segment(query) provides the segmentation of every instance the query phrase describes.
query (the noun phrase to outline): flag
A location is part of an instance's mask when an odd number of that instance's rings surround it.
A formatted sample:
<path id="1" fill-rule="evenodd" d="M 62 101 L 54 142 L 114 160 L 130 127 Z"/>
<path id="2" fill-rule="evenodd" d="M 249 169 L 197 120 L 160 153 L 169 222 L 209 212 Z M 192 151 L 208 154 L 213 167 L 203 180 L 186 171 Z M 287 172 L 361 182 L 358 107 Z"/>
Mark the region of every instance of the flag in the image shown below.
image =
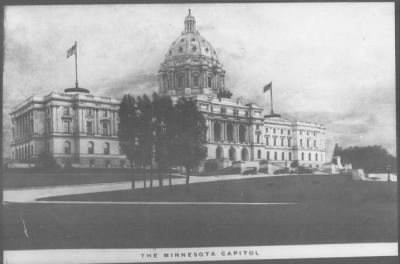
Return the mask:
<path id="1" fill-rule="evenodd" d="M 272 90 L 272 82 L 270 82 L 270 83 L 265 86 L 264 85 L 263 91 L 264 93 L 270 90 L 271 88 Z"/>
<path id="2" fill-rule="evenodd" d="M 77 44 L 75 41 L 75 43 L 72 47 L 68 49 L 67 54 L 67 58 L 68 58 L 73 55 L 76 55 L 77 48 Z"/>

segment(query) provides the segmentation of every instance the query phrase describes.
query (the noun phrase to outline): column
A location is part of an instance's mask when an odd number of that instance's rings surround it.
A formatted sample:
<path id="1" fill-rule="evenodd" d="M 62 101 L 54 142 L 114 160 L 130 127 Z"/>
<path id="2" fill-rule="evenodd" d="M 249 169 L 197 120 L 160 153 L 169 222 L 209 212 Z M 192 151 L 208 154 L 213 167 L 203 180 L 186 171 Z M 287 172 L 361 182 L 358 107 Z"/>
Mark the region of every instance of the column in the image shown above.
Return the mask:
<path id="1" fill-rule="evenodd" d="M 211 141 L 215 141 L 214 138 L 214 122 L 210 120 L 210 139 Z"/>
<path id="2" fill-rule="evenodd" d="M 188 74 L 188 83 L 187 87 L 190 88 L 192 88 L 191 72 L 191 67 L 189 66 L 187 70 Z"/>

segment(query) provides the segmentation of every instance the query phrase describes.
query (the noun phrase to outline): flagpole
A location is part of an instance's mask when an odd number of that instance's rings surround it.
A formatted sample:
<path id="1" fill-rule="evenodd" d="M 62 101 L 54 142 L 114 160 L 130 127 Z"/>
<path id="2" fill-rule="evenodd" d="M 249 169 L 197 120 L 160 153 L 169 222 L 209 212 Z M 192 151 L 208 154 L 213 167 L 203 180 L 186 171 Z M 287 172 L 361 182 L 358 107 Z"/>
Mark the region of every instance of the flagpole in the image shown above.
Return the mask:
<path id="1" fill-rule="evenodd" d="M 271 114 L 274 114 L 273 107 L 273 100 L 272 89 L 272 85 L 270 89 L 271 101 Z"/>
<path id="2" fill-rule="evenodd" d="M 77 41 L 75 41 L 75 58 L 76 74 L 76 88 L 78 88 L 78 75 L 77 66 L 78 68 L 77 63 Z"/>

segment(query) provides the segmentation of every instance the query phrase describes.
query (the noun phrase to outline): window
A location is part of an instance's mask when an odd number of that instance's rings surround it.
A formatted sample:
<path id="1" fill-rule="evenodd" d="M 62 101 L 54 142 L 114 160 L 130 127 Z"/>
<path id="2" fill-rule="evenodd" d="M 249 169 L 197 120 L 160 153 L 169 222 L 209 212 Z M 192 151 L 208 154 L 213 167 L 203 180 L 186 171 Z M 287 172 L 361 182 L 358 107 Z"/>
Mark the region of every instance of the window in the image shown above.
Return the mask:
<path id="1" fill-rule="evenodd" d="M 289 129 L 288 131 L 288 135 L 292 134 L 291 133 Z"/>
<path id="2" fill-rule="evenodd" d="M 281 137 L 281 145 L 283 148 L 284 144 L 284 137 Z"/>
<path id="3" fill-rule="evenodd" d="M 288 158 L 290 162 L 292 159 L 292 155 L 291 154 L 293 153 L 289 152 L 288 154 Z"/>
<path id="4" fill-rule="evenodd" d="M 108 123 L 107 122 L 103 122 L 103 135 L 108 135 Z"/>
<path id="5" fill-rule="evenodd" d="M 219 123 L 215 123 L 214 126 L 214 141 L 220 141 L 221 139 L 221 125 Z"/>
<path id="6" fill-rule="evenodd" d="M 269 136 L 266 136 L 266 144 L 268 147 L 269 143 Z"/>
<path id="7" fill-rule="evenodd" d="M 266 127 L 265 132 L 268 133 L 268 128 L 267 129 Z"/>
<path id="8" fill-rule="evenodd" d="M 313 135 L 316 136 L 316 132 L 314 130 Z"/>
<path id="9" fill-rule="evenodd" d="M 281 134 L 285 133 L 284 132 L 284 129 L 281 129 Z"/>
<path id="10" fill-rule="evenodd" d="M 233 141 L 233 125 L 230 123 L 228 123 L 227 126 L 227 137 L 228 141 Z"/>
<path id="11" fill-rule="evenodd" d="M 261 160 L 261 150 L 258 150 L 257 155 L 259 160 L 260 158 Z"/>
<path id="12" fill-rule="evenodd" d="M 47 133 L 50 133 L 51 131 L 51 120 L 49 119 L 47 119 Z"/>
<path id="13" fill-rule="evenodd" d="M 71 154 L 71 143 L 69 141 L 65 141 L 64 144 L 64 153 L 67 154 Z"/>
<path id="14" fill-rule="evenodd" d="M 93 130 L 92 123 L 91 121 L 87 121 L 86 125 L 87 133 L 88 134 L 93 134 Z"/>
<path id="15" fill-rule="evenodd" d="M 309 131 L 307 131 L 307 136 L 309 136 Z"/>
<path id="16" fill-rule="evenodd" d="M 246 127 L 244 125 L 240 125 L 239 128 L 239 141 L 242 143 L 246 141 Z"/>
<path id="17" fill-rule="evenodd" d="M 105 142 L 104 145 L 104 154 L 108 155 L 109 153 L 110 155 L 110 146 L 108 142 Z"/>
<path id="18" fill-rule="evenodd" d="M 195 75 L 193 78 L 193 86 L 195 87 L 199 87 L 199 76 Z"/>
<path id="19" fill-rule="evenodd" d="M 311 161 L 311 153 L 309 153 L 308 156 L 309 161 Z"/>
<path id="20" fill-rule="evenodd" d="M 304 160 L 304 153 L 301 153 L 301 160 Z"/>
<path id="21" fill-rule="evenodd" d="M 274 127 L 273 129 L 273 133 L 275 134 L 276 133 L 276 129 Z"/>
<path id="22" fill-rule="evenodd" d="M 108 117 L 108 112 L 109 111 L 105 110 L 103 112 L 103 117 Z"/>
<path id="23" fill-rule="evenodd" d="M 88 109 L 87 110 L 87 115 L 89 116 L 93 116 L 93 110 L 94 109 L 90 108 Z"/>
<path id="24" fill-rule="evenodd" d="M 281 156 L 282 160 L 285 160 L 285 153 L 283 152 L 282 151 Z"/>
<path id="25" fill-rule="evenodd" d="M 300 139 L 300 147 L 304 146 L 303 145 L 303 141 L 304 140 Z"/>
<path id="26" fill-rule="evenodd" d="M 70 115 L 70 108 L 68 107 L 64 107 L 63 110 L 63 114 L 66 115 Z"/>
<path id="27" fill-rule="evenodd" d="M 69 120 L 65 120 L 63 121 L 64 133 L 68 133 L 72 132 L 70 130 L 70 122 Z"/>
<path id="28" fill-rule="evenodd" d="M 309 139 L 307 139 L 307 147 L 309 147 Z"/>
<path id="29" fill-rule="evenodd" d="M 178 88 L 182 88 L 181 89 L 184 87 L 184 77 L 183 76 L 179 76 L 178 79 Z"/>
<path id="30" fill-rule="evenodd" d="M 94 154 L 94 143 L 92 142 L 88 142 L 88 154 Z"/>
<path id="31" fill-rule="evenodd" d="M 316 140 L 314 140 L 313 144 L 314 142 L 314 147 L 317 147 L 316 142 Z"/>
<path id="32" fill-rule="evenodd" d="M 274 137 L 273 141 L 273 145 L 276 146 L 276 137 Z"/>
<path id="33" fill-rule="evenodd" d="M 259 145 L 260 141 L 260 134 L 257 134 L 257 142 Z"/>
<path id="34" fill-rule="evenodd" d="M 288 138 L 288 147 L 291 147 L 291 138 Z"/>
<path id="35" fill-rule="evenodd" d="M 318 155 L 319 154 L 315 153 L 315 160 L 318 161 Z"/>
<path id="36" fill-rule="evenodd" d="M 268 150 L 267 152 L 267 160 L 271 159 L 270 158 L 270 154 Z"/>
<path id="37" fill-rule="evenodd" d="M 208 76 L 208 80 L 207 85 L 208 83 L 208 88 L 211 88 L 212 81 L 211 76 Z"/>
<path id="38" fill-rule="evenodd" d="M 279 154 L 276 152 L 274 152 L 274 160 L 278 160 L 277 155 Z"/>

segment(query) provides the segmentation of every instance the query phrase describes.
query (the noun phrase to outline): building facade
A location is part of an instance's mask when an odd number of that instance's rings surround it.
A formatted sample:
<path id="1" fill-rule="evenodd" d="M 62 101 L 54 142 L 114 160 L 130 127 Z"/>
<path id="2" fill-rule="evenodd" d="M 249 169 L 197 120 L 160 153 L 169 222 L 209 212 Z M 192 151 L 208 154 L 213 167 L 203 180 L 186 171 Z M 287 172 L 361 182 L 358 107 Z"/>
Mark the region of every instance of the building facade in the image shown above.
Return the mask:
<path id="1" fill-rule="evenodd" d="M 206 116 L 207 130 L 207 160 L 216 160 L 224 167 L 229 166 L 236 161 L 263 161 L 283 167 L 289 166 L 294 160 L 307 167 L 318 168 L 325 162 L 325 127 L 320 124 L 298 121 L 290 121 L 277 114 L 265 114 L 263 108 L 252 103 L 246 104 L 229 96 L 220 95 L 230 93 L 224 82 L 226 73 L 213 47 L 196 29 L 196 19 L 190 13 L 185 19 L 183 32 L 170 46 L 158 72 L 159 94 L 171 97 L 176 101 L 178 97 L 185 96 L 194 98 L 199 110 Z M 14 160 L 21 162 L 30 162 L 42 152 L 50 153 L 62 165 L 74 164 L 84 167 L 125 167 L 129 166 L 125 156 L 120 151 L 117 132 L 118 126 L 118 112 L 119 100 L 107 97 L 93 96 L 84 88 L 71 88 L 62 93 L 51 93 L 45 97 L 33 96 L 14 108 L 11 114 L 13 129 L 12 155 Z"/>
<path id="2" fill-rule="evenodd" d="M 93 96 L 86 89 L 78 88 L 71 88 L 62 93 L 51 93 L 46 96 L 33 96 L 16 106 L 11 113 L 13 140 L 11 144 L 12 150 L 12 158 L 18 162 L 31 163 L 42 153 L 49 153 L 61 166 L 100 167 L 126 167 L 126 158 L 120 151 L 117 131 L 118 125 L 118 118 L 119 100 L 107 97 Z"/>
<path id="3" fill-rule="evenodd" d="M 263 160 L 282 166 L 289 166 L 295 159 L 302 165 L 309 167 L 318 168 L 325 162 L 325 129 L 324 125 L 308 122 L 290 121 L 276 114 L 265 115 L 263 108 L 254 104 L 244 104 L 238 100 L 218 96 L 219 93 L 226 93 L 230 90 L 225 85 L 224 79 L 226 74 L 214 48 L 196 29 L 196 19 L 189 13 L 184 22 L 184 30 L 181 34 L 170 46 L 160 67 L 158 74 L 160 94 L 175 97 L 185 96 L 193 98 L 197 103 L 199 109 L 205 115 L 207 124 L 207 146 L 208 154 L 207 159 L 216 159 L 225 166 L 230 166 L 234 161 Z"/>

